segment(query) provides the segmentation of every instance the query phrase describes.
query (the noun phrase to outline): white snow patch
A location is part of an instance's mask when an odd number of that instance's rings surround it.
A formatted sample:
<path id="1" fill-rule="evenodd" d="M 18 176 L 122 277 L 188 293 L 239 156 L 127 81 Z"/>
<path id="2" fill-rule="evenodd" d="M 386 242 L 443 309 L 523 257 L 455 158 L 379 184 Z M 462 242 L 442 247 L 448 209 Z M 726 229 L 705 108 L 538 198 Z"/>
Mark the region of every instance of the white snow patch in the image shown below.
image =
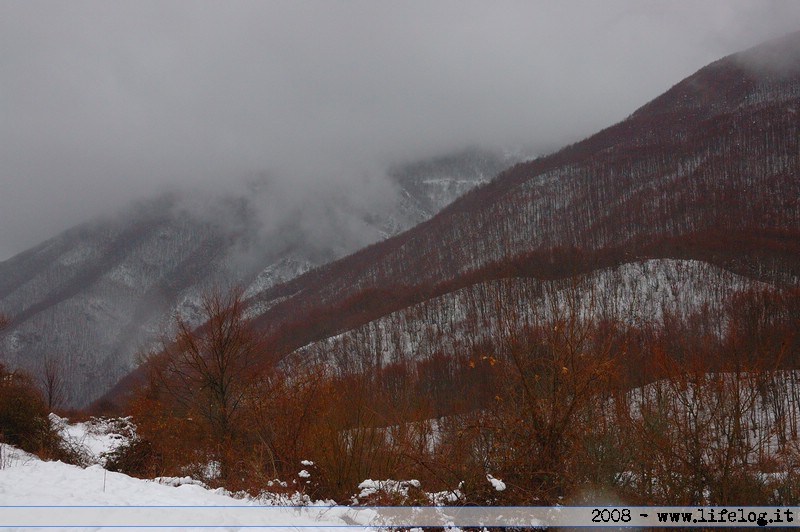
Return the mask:
<path id="1" fill-rule="evenodd" d="M 120 447 L 126 445 L 136 437 L 136 428 L 130 417 L 120 418 L 92 418 L 88 421 L 70 424 L 67 419 L 51 413 L 49 417 L 51 424 L 60 434 L 70 447 L 77 450 L 86 457 L 89 463 L 105 466 L 108 455 L 112 453 Z"/>
<path id="2" fill-rule="evenodd" d="M 489 474 L 487 474 L 487 480 L 489 481 L 496 491 L 504 491 L 506 488 L 506 484 L 501 480 L 496 478 Z"/>

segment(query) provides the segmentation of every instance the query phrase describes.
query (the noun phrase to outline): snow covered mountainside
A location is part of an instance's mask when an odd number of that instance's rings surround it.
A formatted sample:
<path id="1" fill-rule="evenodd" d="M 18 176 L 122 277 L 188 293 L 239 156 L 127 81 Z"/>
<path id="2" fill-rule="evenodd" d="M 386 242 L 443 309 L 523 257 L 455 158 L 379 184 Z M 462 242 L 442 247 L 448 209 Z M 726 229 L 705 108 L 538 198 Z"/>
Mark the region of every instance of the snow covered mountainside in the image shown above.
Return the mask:
<path id="1" fill-rule="evenodd" d="M 367 371 L 402 361 L 420 361 L 434 357 L 438 353 L 466 353 L 483 344 L 502 342 L 509 335 L 522 328 L 551 322 L 557 318 L 575 314 L 587 320 L 606 320 L 635 326 L 662 323 L 667 315 L 687 317 L 701 311 L 720 316 L 725 314 L 725 306 L 738 294 L 752 289 L 769 290 L 769 285 L 734 274 L 704 262 L 689 260 L 658 259 L 626 264 L 559 281 L 528 278 L 505 279 L 478 283 L 383 316 L 362 326 L 303 347 L 293 354 L 298 363 L 311 361 L 332 364 L 347 371 Z"/>
<path id="2" fill-rule="evenodd" d="M 175 311 L 192 321 L 200 294 L 212 286 L 242 285 L 251 298 L 310 269 L 406 229 L 426 219 L 465 190 L 487 180 L 513 161 L 504 156 L 476 149 L 391 170 L 387 197 L 376 197 L 372 204 L 357 202 L 340 193 L 332 193 L 286 209 L 283 194 L 268 182 L 253 183 L 240 196 L 232 192 L 227 198 L 175 193 L 139 204 L 116 216 L 83 224 L 0 264 L 0 311 L 11 319 L 10 327 L 0 332 L 0 354 L 11 367 L 21 367 L 39 375 L 46 360 L 55 360 L 66 377 L 70 406 L 86 405 L 133 367 L 137 352 L 153 347 L 166 330 Z"/>

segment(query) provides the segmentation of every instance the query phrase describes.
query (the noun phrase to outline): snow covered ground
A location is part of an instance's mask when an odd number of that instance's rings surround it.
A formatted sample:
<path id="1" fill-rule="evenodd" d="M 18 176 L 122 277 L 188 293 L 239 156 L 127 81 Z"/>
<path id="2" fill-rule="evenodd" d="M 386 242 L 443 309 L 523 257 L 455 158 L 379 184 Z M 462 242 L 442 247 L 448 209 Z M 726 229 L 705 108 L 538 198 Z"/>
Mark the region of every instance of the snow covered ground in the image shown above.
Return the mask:
<path id="1" fill-rule="evenodd" d="M 136 433 L 136 426 L 132 423 L 131 418 L 116 418 L 112 419 L 100 418 L 92 418 L 88 421 L 73 423 L 54 414 L 50 414 L 49 418 L 52 426 L 58 431 L 65 442 L 73 449 L 83 456 L 87 464 L 96 464 L 102 466 L 106 465 L 107 455 L 128 442 Z"/>
<path id="2" fill-rule="evenodd" d="M 85 469 L 60 462 L 44 462 L 34 456 L 1 443 L 4 466 L 0 472 L 0 498 L 4 505 L 63 505 L 72 506 L 95 505 L 107 506 L 116 505 L 241 505 L 247 502 L 190 484 L 173 487 L 154 482 L 136 479 L 123 474 L 105 471 L 100 465 L 92 465 Z"/>
<path id="3" fill-rule="evenodd" d="M 363 530 L 416 523 L 421 519 L 432 526 L 452 524 L 454 507 L 444 508 L 337 506 L 331 501 L 313 501 L 300 492 L 290 495 L 266 492 L 256 498 L 242 494 L 232 494 L 223 489 L 210 489 L 203 482 L 187 477 L 144 480 L 103 469 L 109 453 L 135 436 L 136 427 L 129 418 L 95 418 L 74 424 L 51 413 L 50 420 L 68 444 L 89 466 L 84 468 L 63 463 L 42 461 L 36 456 L 6 444 L 0 444 L 0 532 L 7 530 L 57 529 L 76 528 L 92 530 L 111 528 L 145 529 L 155 527 L 159 530 L 171 529 L 236 530 L 255 528 L 312 530 L 351 527 Z M 398 496 L 407 494 L 409 487 L 420 489 L 418 481 L 381 481 L 365 480 L 359 487 L 360 492 L 352 503 L 361 505 L 377 494 Z M 451 504 L 459 498 L 458 491 L 427 494 L 429 504 Z M 313 475 L 306 470 L 313 467 L 313 462 L 302 460 L 299 476 L 305 478 Z M 467 521 L 486 518 L 466 516 Z"/>
<path id="4" fill-rule="evenodd" d="M 181 528 L 218 527 L 225 530 L 237 530 L 243 527 L 264 526 L 292 529 L 300 527 L 304 529 L 367 525 L 371 517 L 366 513 L 334 506 L 329 502 L 319 502 L 303 507 L 289 506 L 301 499 L 278 496 L 257 498 L 235 496 L 221 489 L 213 490 L 190 478 L 143 480 L 103 469 L 106 454 L 126 441 L 136 428 L 125 420 L 93 419 L 87 422 L 73 423 L 53 415 L 51 421 L 74 448 L 79 445 L 82 455 L 93 465 L 83 468 L 59 462 L 46 462 L 33 455 L 5 444 L 0 444 L 0 530 L 28 530 L 32 527 L 55 528 L 77 526 L 95 530 L 110 526 L 140 527 L 153 526 Z M 307 498 L 299 502 L 310 504 Z"/>
<path id="5" fill-rule="evenodd" d="M 286 528 L 325 528 L 368 524 L 368 515 L 340 507 L 313 506 L 301 508 L 265 505 L 263 500 L 236 498 L 221 490 L 211 490 L 196 484 L 183 484 L 175 487 L 157 482 L 133 478 L 123 474 L 105 471 L 99 464 L 83 468 L 58 462 L 44 462 L 34 456 L 4 444 L 0 444 L 0 529 L 21 530 L 30 527 L 57 527 L 78 526 L 96 530 L 106 526 L 123 526 L 130 527 L 161 526 L 180 528 L 218 527 L 225 530 L 236 530 L 243 527 L 262 526 Z"/>

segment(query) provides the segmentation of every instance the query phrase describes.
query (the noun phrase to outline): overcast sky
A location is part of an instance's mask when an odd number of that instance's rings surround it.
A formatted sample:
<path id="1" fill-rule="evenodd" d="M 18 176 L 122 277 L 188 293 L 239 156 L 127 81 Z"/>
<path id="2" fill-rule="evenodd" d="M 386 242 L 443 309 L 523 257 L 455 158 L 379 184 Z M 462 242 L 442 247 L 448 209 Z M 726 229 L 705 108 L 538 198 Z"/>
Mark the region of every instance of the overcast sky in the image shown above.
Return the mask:
<path id="1" fill-rule="evenodd" d="M 301 193 L 323 182 L 347 185 L 377 178 L 388 163 L 420 158 L 472 144 L 547 152 L 619 120 L 710 61 L 800 28 L 800 4 L 797 0 L 541 1 L 347 1 L 211 1 L 185 0 L 75 1 L 0 0 L 0 261 L 82 221 L 175 186 L 223 189 L 264 172 Z"/>

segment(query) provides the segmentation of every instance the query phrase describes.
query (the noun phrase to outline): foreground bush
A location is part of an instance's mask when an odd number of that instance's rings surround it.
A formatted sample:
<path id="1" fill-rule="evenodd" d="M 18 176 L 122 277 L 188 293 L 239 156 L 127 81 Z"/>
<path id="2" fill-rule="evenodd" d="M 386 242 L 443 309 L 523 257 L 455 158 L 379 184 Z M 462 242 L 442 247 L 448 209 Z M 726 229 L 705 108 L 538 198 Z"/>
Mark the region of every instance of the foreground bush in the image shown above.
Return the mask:
<path id="1" fill-rule="evenodd" d="M 40 393 L 29 376 L 25 373 L 8 371 L 4 366 L 0 364 L 0 441 L 13 445 L 30 452 L 39 451 L 52 437 L 44 401 Z"/>

